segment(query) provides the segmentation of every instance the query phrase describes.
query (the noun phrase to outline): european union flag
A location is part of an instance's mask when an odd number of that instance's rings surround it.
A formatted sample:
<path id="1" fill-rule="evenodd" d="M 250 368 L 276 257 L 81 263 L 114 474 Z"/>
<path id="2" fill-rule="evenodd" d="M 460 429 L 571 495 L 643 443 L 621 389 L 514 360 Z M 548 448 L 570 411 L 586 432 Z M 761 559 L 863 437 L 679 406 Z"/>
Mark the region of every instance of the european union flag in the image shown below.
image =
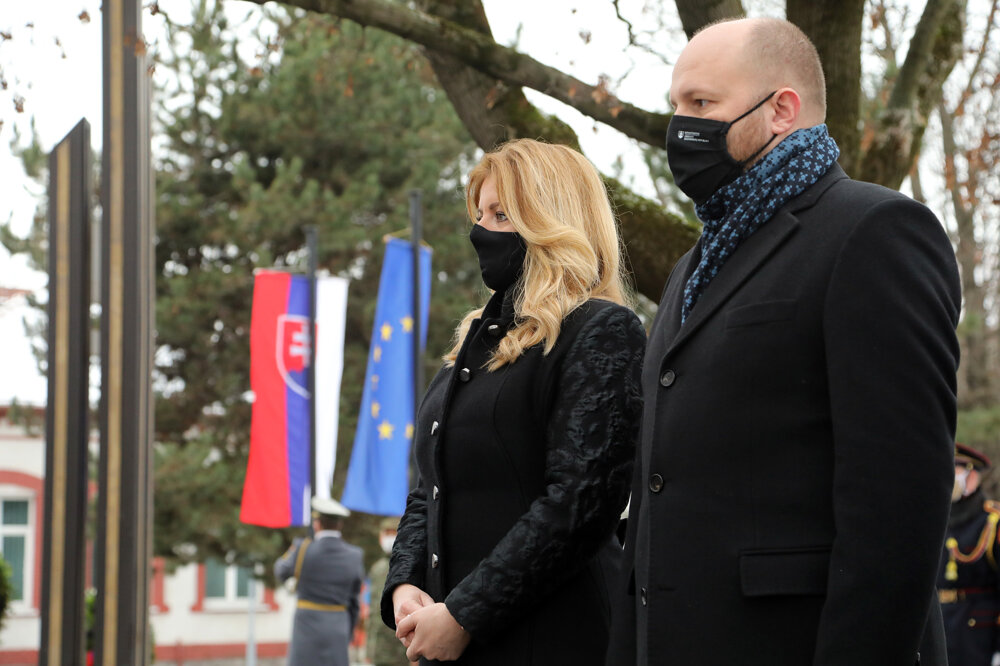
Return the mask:
<path id="1" fill-rule="evenodd" d="M 348 508 L 372 514 L 392 516 L 402 515 L 409 488 L 408 472 L 410 447 L 414 433 L 415 416 L 413 338 L 414 334 L 412 248 L 410 242 L 391 237 L 387 243 L 381 274 L 363 396 L 342 502 Z M 425 346 L 430 293 L 431 250 L 420 247 L 420 349 Z"/>

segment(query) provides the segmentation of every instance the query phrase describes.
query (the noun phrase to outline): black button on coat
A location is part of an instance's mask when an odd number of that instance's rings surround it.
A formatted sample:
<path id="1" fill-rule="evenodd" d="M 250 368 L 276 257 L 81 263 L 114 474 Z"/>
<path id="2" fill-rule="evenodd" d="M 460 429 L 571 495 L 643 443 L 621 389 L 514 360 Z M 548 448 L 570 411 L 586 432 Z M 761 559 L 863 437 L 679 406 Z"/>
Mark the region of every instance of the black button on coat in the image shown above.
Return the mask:
<path id="1" fill-rule="evenodd" d="M 958 348 L 955 330 L 961 299 L 956 259 L 944 229 L 929 209 L 894 191 L 851 180 L 836 166 L 780 210 L 730 255 L 681 326 L 684 284 L 699 260 L 697 249 L 684 256 L 672 272 L 649 336 L 643 375 L 643 422 L 626 539 L 623 613 L 616 613 L 609 663 L 615 666 L 704 666 L 914 666 L 945 665 L 943 632 L 934 584 L 941 555 L 952 487 Z M 654 473 L 665 478 L 659 492 L 648 483 Z M 662 381 L 667 369 L 674 373 L 671 386 Z"/>
<path id="2" fill-rule="evenodd" d="M 431 383 L 419 409 L 415 448 L 420 481 L 410 494 L 392 554 L 381 610 L 386 625 L 394 626 L 391 592 L 403 582 L 415 585 L 442 602 L 473 639 L 458 663 L 466 665 L 505 664 L 602 664 L 609 624 L 608 586 L 622 554 L 614 532 L 627 499 L 641 409 L 639 384 L 645 334 L 634 312 L 606 301 L 590 300 L 566 317 L 554 348 L 546 356 L 541 346 L 531 347 L 517 361 L 490 373 L 486 368 L 491 352 L 514 322 L 511 301 L 497 293 L 471 327 L 454 366 L 443 368 Z M 468 367 L 467 382 L 458 374 Z"/>

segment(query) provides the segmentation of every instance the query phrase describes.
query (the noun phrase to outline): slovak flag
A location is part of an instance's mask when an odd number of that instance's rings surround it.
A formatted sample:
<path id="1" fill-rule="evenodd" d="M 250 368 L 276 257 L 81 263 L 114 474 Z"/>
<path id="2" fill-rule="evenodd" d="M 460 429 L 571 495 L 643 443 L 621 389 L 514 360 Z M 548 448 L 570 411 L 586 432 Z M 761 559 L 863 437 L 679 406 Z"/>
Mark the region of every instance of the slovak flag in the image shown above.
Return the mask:
<path id="1" fill-rule="evenodd" d="M 310 524 L 310 495 L 329 497 L 335 457 L 340 384 L 343 364 L 343 343 L 346 312 L 347 280 L 327 276 L 317 280 L 316 305 L 316 451 L 317 489 L 313 494 L 310 484 L 310 397 L 306 375 L 313 356 L 309 330 L 309 277 L 276 271 L 260 271 L 255 276 L 250 335 L 251 370 L 250 381 L 254 399 L 252 412 L 249 459 L 243 493 L 240 518 L 242 522 L 269 527 L 284 527 Z"/>

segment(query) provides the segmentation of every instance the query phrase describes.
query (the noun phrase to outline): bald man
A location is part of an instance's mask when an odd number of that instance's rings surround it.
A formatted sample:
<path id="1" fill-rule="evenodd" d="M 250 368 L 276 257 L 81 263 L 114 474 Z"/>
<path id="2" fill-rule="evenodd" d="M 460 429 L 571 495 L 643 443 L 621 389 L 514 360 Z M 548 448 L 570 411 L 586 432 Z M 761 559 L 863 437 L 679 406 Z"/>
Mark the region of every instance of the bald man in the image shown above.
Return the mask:
<path id="1" fill-rule="evenodd" d="M 669 92 L 674 114 L 666 144 L 675 183 L 693 200 L 704 227 L 701 239 L 671 271 L 649 339 L 642 379 L 645 404 L 625 548 L 624 611 L 616 613 L 609 664 L 684 666 L 901 666 L 946 664 L 935 578 L 948 516 L 951 489 L 960 288 L 955 256 L 941 224 L 928 209 L 895 191 L 851 180 L 836 163 L 839 152 L 825 125 L 825 83 L 817 52 L 799 28 L 781 19 L 751 19 L 714 24 L 693 37 L 676 62 Z"/>

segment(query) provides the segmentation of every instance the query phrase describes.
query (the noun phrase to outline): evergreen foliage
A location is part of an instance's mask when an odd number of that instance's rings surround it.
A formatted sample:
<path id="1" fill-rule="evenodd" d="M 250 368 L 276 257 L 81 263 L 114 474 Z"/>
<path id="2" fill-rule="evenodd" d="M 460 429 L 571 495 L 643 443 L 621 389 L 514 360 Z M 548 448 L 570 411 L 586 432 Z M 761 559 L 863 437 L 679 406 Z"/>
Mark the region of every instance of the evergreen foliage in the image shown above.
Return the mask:
<path id="1" fill-rule="evenodd" d="M 462 314 L 486 299 L 470 244 L 462 184 L 475 149 L 417 47 L 398 38 L 326 17 L 274 10 L 256 27 L 256 58 L 245 58 L 247 25 L 232 26 L 217 0 L 197 0 L 190 26 L 167 22 L 170 41 L 156 68 L 169 83 L 154 96 L 154 152 L 156 179 L 156 286 L 154 554 L 166 557 L 170 566 L 212 558 L 249 567 L 260 561 L 270 577 L 271 564 L 298 530 L 279 531 L 240 524 L 239 509 L 249 447 L 249 335 L 253 273 L 258 267 L 305 271 L 304 227 L 314 225 L 319 229 L 319 269 L 350 278 L 337 464 L 332 493 L 342 492 L 361 398 L 385 234 L 407 233 L 410 190 L 423 190 L 424 240 L 433 247 L 433 279 L 425 374 L 434 373 Z M 42 200 L 27 238 L 20 238 L 0 223 L 0 240 L 12 253 L 29 253 L 38 270 L 45 270 L 47 223 Z M 355 514 L 345 528 L 345 537 L 365 548 L 370 563 L 382 555 L 377 542 L 377 517 Z M 47 179 L 44 156 L 35 134 L 16 138 L 12 146 L 43 193 Z M 29 331 L 44 372 L 44 326 Z"/>
<path id="2" fill-rule="evenodd" d="M 474 148 L 418 45 L 377 30 L 365 30 L 352 22 L 292 9 L 269 10 L 254 39 L 246 39 L 246 26 L 230 26 L 220 0 L 198 0 L 190 26 L 168 23 L 171 45 L 156 67 L 171 82 L 155 96 L 157 327 L 156 351 L 155 552 L 173 565 L 212 558 L 246 566 L 262 561 L 267 571 L 293 533 L 246 526 L 237 520 L 249 442 L 249 331 L 253 270 L 263 267 L 305 269 L 304 226 L 319 228 L 321 269 L 351 277 L 334 496 L 342 490 L 358 414 L 385 235 L 407 227 L 408 192 L 415 187 L 424 191 L 425 239 L 434 247 L 432 297 L 425 372 L 434 372 L 460 315 L 484 299 L 474 255 L 465 237 L 468 227 L 461 191 L 463 172 L 474 159 Z M 1000 464 L 1000 411 L 988 406 L 959 413 L 958 440 L 985 450 Z M 44 201 L 26 238 L 19 238 L 0 223 L 0 242 L 15 253 L 30 253 L 37 267 L 44 268 L 48 248 Z M 663 208 L 693 221 L 690 202 L 677 195 L 659 148 L 644 151 Z M 631 237 L 629 250 L 655 264 L 638 250 L 689 242 L 693 225 L 673 222 L 669 230 Z M 44 193 L 45 156 L 34 133 L 29 138 L 16 135 L 10 146 Z M 347 522 L 346 537 L 365 548 L 370 562 L 382 555 L 375 540 L 378 518 L 359 515 Z M 642 203 L 609 178 L 635 233 L 651 226 Z M 862 98 L 864 119 L 880 115 L 888 97 Z M 44 368 L 44 329 L 31 328 L 40 365 Z M 667 275 L 675 252 L 657 251 Z M 896 79 L 894 62 L 883 78 Z M 248 43 L 258 52 L 247 59 Z"/>
<path id="3" fill-rule="evenodd" d="M 468 226 L 461 189 L 461 169 L 473 156 L 464 131 L 416 47 L 391 36 L 314 15 L 271 14 L 278 34 L 260 42 L 265 55 L 255 63 L 242 62 L 220 5 L 202 1 L 191 26 L 171 26 L 174 44 L 191 44 L 191 50 L 179 48 L 162 64 L 176 73 L 177 90 L 165 91 L 157 113 L 167 151 L 157 166 L 157 291 L 155 552 L 178 562 L 214 557 L 236 564 L 271 563 L 283 549 L 289 534 L 240 524 L 238 515 L 249 442 L 249 332 L 253 269 L 260 267 L 305 268 L 304 226 L 316 225 L 319 231 L 319 265 L 350 279 L 335 495 L 339 496 L 346 473 L 362 390 L 385 234 L 407 228 L 409 190 L 423 190 L 425 238 L 434 249 L 432 300 L 428 340 L 428 371 L 436 367 L 460 315 L 481 299 L 477 266 L 466 237 Z M 360 516 L 348 522 L 347 535 L 377 558 L 375 518 Z"/>
<path id="4" fill-rule="evenodd" d="M 12 578 L 13 576 L 9 565 L 0 555 L 0 629 L 2 629 L 5 617 L 14 593 Z"/>

